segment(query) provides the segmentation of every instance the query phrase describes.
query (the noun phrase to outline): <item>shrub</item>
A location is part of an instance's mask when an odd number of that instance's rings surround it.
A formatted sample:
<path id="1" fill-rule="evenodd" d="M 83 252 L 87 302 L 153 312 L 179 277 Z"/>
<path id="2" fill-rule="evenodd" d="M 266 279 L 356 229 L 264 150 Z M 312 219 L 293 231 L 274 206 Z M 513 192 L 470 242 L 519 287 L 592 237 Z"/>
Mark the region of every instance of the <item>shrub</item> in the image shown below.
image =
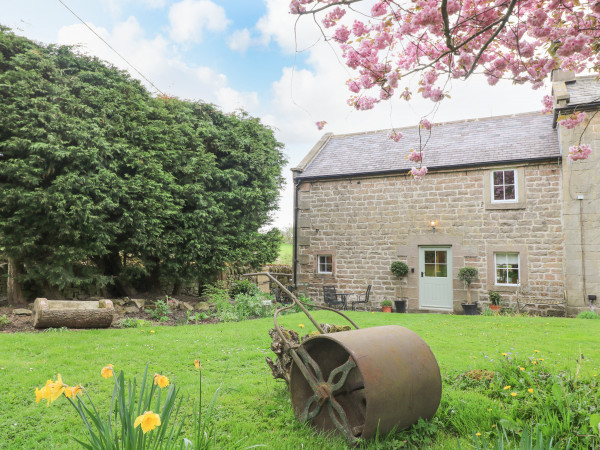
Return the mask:
<path id="1" fill-rule="evenodd" d="M 124 318 L 119 321 L 119 325 L 123 328 L 136 328 L 140 325 L 139 324 L 138 320 L 133 318 Z"/>
<path id="2" fill-rule="evenodd" d="M 600 317 L 595 311 L 583 311 L 579 313 L 576 318 L 581 319 L 599 319 Z"/>
<path id="3" fill-rule="evenodd" d="M 402 277 L 407 275 L 409 271 L 409 267 L 406 263 L 399 261 L 397 261 L 392 263 L 390 269 L 393 274 L 398 277 Z"/>
<path id="4" fill-rule="evenodd" d="M 146 312 L 150 314 L 151 318 L 160 322 L 165 322 L 169 320 L 169 316 L 171 312 L 167 302 L 162 300 L 157 300 L 154 305 L 154 309 L 152 310 L 147 309 Z"/>
<path id="5" fill-rule="evenodd" d="M 500 294 L 496 291 L 490 290 L 488 293 L 489 298 L 492 305 L 500 305 L 501 299 L 501 298 Z"/>
<path id="6" fill-rule="evenodd" d="M 7 325 L 11 322 L 9 318 L 5 315 L 0 315 L 0 329 L 1 329 L 6 325 Z"/>
<path id="7" fill-rule="evenodd" d="M 254 283 L 247 279 L 241 280 L 236 280 L 233 285 L 230 289 L 230 295 L 235 298 L 239 294 L 246 294 L 253 295 L 260 294 L 261 292 L 258 286 Z"/>
<path id="8" fill-rule="evenodd" d="M 392 306 L 392 302 L 389 300 L 385 300 L 381 302 L 381 306 L 384 307 L 390 307 Z"/>
<path id="9" fill-rule="evenodd" d="M 462 281 L 469 286 L 472 282 L 474 280 L 478 277 L 478 271 L 476 268 L 467 266 L 462 268 L 458 271 L 457 278 Z"/>

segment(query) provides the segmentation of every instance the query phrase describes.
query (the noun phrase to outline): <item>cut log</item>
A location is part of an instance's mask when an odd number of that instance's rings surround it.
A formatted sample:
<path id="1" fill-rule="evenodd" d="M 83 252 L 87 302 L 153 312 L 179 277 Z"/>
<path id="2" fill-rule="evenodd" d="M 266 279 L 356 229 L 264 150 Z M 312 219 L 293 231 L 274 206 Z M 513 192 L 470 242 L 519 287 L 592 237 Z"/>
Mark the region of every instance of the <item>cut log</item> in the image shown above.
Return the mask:
<path id="1" fill-rule="evenodd" d="M 75 328 L 106 328 L 110 326 L 113 320 L 114 308 L 111 300 L 88 301 L 48 300 L 45 298 L 37 298 L 34 303 L 33 310 L 33 326 L 36 328 L 58 328 L 62 327 Z"/>

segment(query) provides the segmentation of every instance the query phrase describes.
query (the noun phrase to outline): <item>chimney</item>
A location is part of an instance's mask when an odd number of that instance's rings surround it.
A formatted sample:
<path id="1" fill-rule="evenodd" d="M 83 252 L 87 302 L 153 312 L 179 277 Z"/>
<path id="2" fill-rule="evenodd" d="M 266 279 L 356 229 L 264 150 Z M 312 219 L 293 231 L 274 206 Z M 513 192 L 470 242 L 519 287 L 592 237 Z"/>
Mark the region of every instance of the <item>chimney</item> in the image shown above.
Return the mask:
<path id="1" fill-rule="evenodd" d="M 568 82 L 575 81 L 575 72 L 571 71 L 565 71 L 561 69 L 554 69 L 552 72 L 551 77 L 551 81 L 554 82 Z"/>

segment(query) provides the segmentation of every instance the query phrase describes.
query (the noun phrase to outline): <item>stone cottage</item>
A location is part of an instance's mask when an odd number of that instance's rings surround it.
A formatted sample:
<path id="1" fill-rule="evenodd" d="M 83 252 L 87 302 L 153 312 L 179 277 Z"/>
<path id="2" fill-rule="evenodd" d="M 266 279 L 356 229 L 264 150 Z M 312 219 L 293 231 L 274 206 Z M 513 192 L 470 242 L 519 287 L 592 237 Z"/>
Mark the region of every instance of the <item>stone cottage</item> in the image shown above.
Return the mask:
<path id="1" fill-rule="evenodd" d="M 575 313 L 586 308 L 600 292 L 600 108 L 600 85 L 594 77 L 576 78 L 571 73 L 557 72 L 553 75 L 554 114 L 532 113 L 437 124 L 430 133 L 416 127 L 400 129 L 404 136 L 398 143 L 388 138 L 389 130 L 339 135 L 326 134 L 293 171 L 295 186 L 295 221 L 294 272 L 296 287 L 321 303 L 323 285 L 334 285 L 341 292 L 360 292 L 373 285 L 369 306 L 376 309 L 383 299 L 408 298 L 408 311 L 440 311 L 460 313 L 467 294 L 464 284 L 456 278 L 460 267 L 476 266 L 480 275 L 471 287 L 473 299 L 486 304 L 489 290 L 499 291 L 503 304 L 514 307 L 518 296 L 520 306 L 551 314 Z M 414 164 L 404 158 L 411 149 L 418 149 L 419 139 L 427 143 L 424 152 L 428 173 L 423 180 L 415 180 L 408 172 Z M 571 131 L 556 125 L 559 115 L 575 111 L 588 110 L 586 121 Z M 594 148 L 590 159 L 571 162 L 567 149 L 581 140 Z M 393 261 L 405 261 L 410 269 L 406 278 L 398 279 L 389 270 Z"/>

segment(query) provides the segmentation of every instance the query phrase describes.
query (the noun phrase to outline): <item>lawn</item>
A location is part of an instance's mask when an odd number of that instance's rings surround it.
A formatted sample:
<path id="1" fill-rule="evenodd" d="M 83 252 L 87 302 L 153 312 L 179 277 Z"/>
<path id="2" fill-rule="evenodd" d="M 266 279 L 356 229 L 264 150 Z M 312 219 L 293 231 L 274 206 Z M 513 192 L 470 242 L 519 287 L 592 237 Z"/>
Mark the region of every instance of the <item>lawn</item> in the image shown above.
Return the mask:
<path id="1" fill-rule="evenodd" d="M 151 374 L 158 372 L 167 376 L 192 398 L 183 407 L 189 413 L 197 384 L 194 359 L 199 358 L 203 367 L 203 397 L 208 400 L 219 386 L 223 386 L 217 409 L 218 448 L 246 448 L 260 443 L 271 449 L 341 449 L 347 447 L 343 438 L 319 435 L 296 421 L 285 384 L 273 381 L 264 358 L 271 355 L 268 332 L 273 320 L 266 319 L 211 325 L 55 332 L 31 334 L 0 334 L 0 449 L 26 449 L 79 448 L 69 436 L 83 436 L 83 429 L 75 412 L 66 399 L 60 398 L 48 408 L 44 403 L 35 403 L 34 390 L 59 372 L 66 384 L 82 383 L 97 405 L 108 405 L 113 382 L 100 377 L 100 369 L 110 363 L 128 375 L 141 375 L 147 362 Z M 521 405 L 528 405 L 525 386 L 517 387 L 518 379 L 508 391 L 490 385 L 483 389 L 475 383 L 463 382 L 460 374 L 476 369 L 499 370 L 515 357 L 519 361 L 512 365 L 525 376 L 543 368 L 555 374 L 564 369 L 573 374 L 579 369 L 578 380 L 593 391 L 581 390 L 590 398 L 577 400 L 598 404 L 596 378 L 600 371 L 600 320 L 549 318 L 466 316 L 348 312 L 349 316 L 362 327 L 397 324 L 415 331 L 429 344 L 438 361 L 444 381 L 442 404 L 430 426 L 423 424 L 416 430 L 399 434 L 386 444 L 367 443 L 364 448 L 395 448 L 405 441 L 418 447 L 426 442 L 429 448 L 457 448 L 459 440 L 464 448 L 470 448 L 471 434 L 477 432 L 490 437 L 500 420 L 511 414 L 534 414 Z M 302 314 L 291 314 L 280 319 L 284 326 L 300 331 L 299 324 L 305 324 L 304 332 L 310 328 L 310 322 Z M 319 321 L 340 324 L 340 317 L 325 311 L 314 314 Z M 572 376 L 564 385 L 573 384 Z M 507 394 L 517 391 L 513 399 Z"/>
<path id="2" fill-rule="evenodd" d="M 280 246 L 280 250 L 279 255 L 277 259 L 277 263 L 281 264 L 292 265 L 293 251 L 293 244 L 281 243 Z"/>

